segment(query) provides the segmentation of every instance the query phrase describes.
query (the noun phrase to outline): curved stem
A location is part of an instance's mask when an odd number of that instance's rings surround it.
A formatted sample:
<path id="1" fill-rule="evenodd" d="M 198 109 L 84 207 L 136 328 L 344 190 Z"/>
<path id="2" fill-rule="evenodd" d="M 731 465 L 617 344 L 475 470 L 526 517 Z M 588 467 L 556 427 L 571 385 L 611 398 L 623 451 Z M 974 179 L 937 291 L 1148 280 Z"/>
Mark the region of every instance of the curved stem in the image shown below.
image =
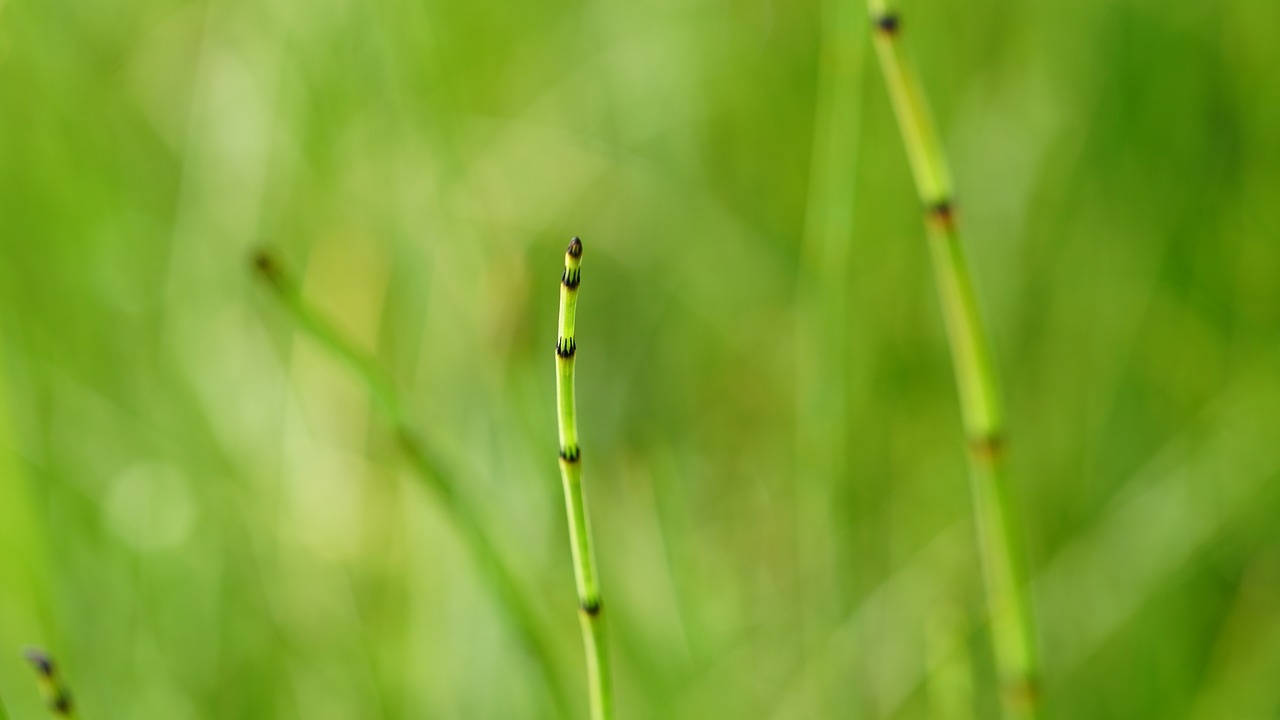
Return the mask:
<path id="1" fill-rule="evenodd" d="M 1032 609 L 1025 578 L 1014 507 L 1004 473 L 1004 417 L 990 343 L 977 302 L 953 212 L 952 183 L 941 144 L 920 83 L 900 42 L 901 19 L 885 0 L 867 0 L 875 30 L 875 44 L 925 216 L 931 256 L 950 346 L 968 448 L 979 550 L 982 563 L 993 651 L 1001 685 L 1001 698 L 1006 718 L 1036 718 L 1039 713 L 1038 682 L 1039 668 Z"/>
<path id="2" fill-rule="evenodd" d="M 559 316 L 559 332 L 556 346 L 559 452 L 561 473 L 565 499 L 587 669 L 592 720 L 604 720 L 613 716 L 613 700 L 604 625 L 602 599 L 591 537 L 589 519 L 581 482 L 581 455 L 577 432 L 574 378 L 576 349 L 575 330 L 576 308 L 581 269 L 582 243 L 575 237 L 566 250 L 564 272 L 562 276 Z"/>
<path id="3" fill-rule="evenodd" d="M 297 283 L 271 255 L 261 250 L 254 258 L 254 266 L 299 327 L 337 356 L 366 386 L 414 474 L 431 490 L 454 524 L 495 595 L 509 616 L 522 641 L 534 656 L 558 717 L 568 715 L 568 700 L 555 670 L 554 645 L 544 632 L 532 604 L 516 579 L 516 575 L 504 559 L 477 516 L 456 491 L 456 484 L 438 458 L 410 427 L 392 381 L 379 366 L 339 333 L 328 319 L 306 302 Z"/>

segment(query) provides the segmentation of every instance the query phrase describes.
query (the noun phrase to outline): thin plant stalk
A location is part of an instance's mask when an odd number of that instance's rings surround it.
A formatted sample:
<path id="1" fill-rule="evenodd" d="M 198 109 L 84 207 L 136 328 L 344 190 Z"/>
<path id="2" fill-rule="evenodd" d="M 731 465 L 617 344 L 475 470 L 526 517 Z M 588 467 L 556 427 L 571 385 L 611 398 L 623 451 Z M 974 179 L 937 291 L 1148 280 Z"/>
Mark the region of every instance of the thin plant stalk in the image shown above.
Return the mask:
<path id="1" fill-rule="evenodd" d="M 878 55 L 925 216 L 931 256 L 949 342 L 967 442 L 978 538 L 988 609 L 991 640 L 1001 687 L 1002 707 L 1007 718 L 1036 718 L 1039 713 L 1038 681 L 1039 669 L 1032 605 L 1025 578 L 1014 504 L 1010 496 L 1004 470 L 1005 420 L 989 339 L 977 304 L 973 284 L 958 233 L 953 210 L 953 187 L 943 151 L 921 84 L 901 43 L 901 19 L 886 0 L 868 0 Z"/>
<path id="2" fill-rule="evenodd" d="M 58 718 L 76 718 L 75 708 L 70 691 L 59 673 L 56 665 L 47 653 L 36 648 L 30 648 L 23 654 L 36 671 L 41 693 L 52 716 Z"/>
<path id="3" fill-rule="evenodd" d="M 381 368 L 338 332 L 332 323 L 305 300 L 297 283 L 270 254 L 260 251 L 254 258 L 255 268 L 299 327 L 339 359 L 367 388 L 414 474 L 434 495 L 452 521 L 475 560 L 481 567 L 491 590 L 509 616 L 523 643 L 534 657 L 558 717 L 568 717 L 568 699 L 556 671 L 554 644 L 545 634 L 530 600 L 475 513 L 456 490 L 457 484 L 436 455 L 411 427 L 393 383 Z"/>
<path id="4" fill-rule="evenodd" d="M 567 248 L 561 284 L 558 339 L 556 345 L 559 449 L 560 467 L 564 491 L 580 618 L 587 668 L 591 716 L 595 720 L 604 720 L 613 717 L 613 701 L 608 652 L 606 643 L 601 592 L 591 537 L 589 518 L 581 481 L 581 454 L 576 423 L 575 372 L 576 341 L 575 336 L 576 305 L 581 274 L 582 243 L 575 237 Z"/>
<path id="5" fill-rule="evenodd" d="M 855 216 L 854 202 L 861 105 L 859 101 L 865 72 L 865 47 L 860 41 L 862 13 L 846 0 L 824 0 L 820 4 L 821 42 L 819 50 L 808 189 L 796 284 L 795 386 L 796 390 L 795 501 L 797 623 L 805 656 L 821 654 L 831 629 L 840 620 L 843 592 L 831 579 L 839 576 L 838 552 L 845 503 L 836 502 L 837 486 L 847 477 L 850 375 L 854 373 L 847 350 L 849 332 L 848 261 Z M 814 714 L 830 716 L 847 703 L 840 693 L 848 688 L 834 674 L 822 672 L 811 682 Z"/>

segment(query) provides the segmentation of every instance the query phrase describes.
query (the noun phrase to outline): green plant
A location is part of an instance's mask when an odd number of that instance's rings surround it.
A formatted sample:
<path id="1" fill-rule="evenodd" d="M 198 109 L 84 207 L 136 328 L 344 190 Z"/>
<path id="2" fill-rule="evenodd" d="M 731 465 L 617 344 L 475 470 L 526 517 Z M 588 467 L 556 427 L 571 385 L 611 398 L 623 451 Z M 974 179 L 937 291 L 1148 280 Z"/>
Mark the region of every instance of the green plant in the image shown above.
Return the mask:
<path id="1" fill-rule="evenodd" d="M 592 719 L 599 720 L 613 716 L 613 701 L 600 586 L 592 544 L 589 519 L 581 479 L 581 454 L 576 423 L 575 376 L 576 341 L 575 336 L 576 304 L 581 275 L 582 244 L 576 236 L 566 249 L 564 270 L 561 280 L 558 335 L 556 346 L 559 454 L 579 608 L 587 666 Z"/>
<path id="2" fill-rule="evenodd" d="M 1004 417 L 990 343 L 977 304 L 973 284 L 955 222 L 951 178 L 922 86 L 900 42 L 901 16 L 883 0 L 868 0 L 878 55 L 926 219 L 931 254 L 956 377 L 970 464 L 979 549 L 983 568 L 993 650 L 1001 685 L 1002 704 L 1007 717 L 1028 718 L 1038 716 L 1038 663 L 1033 615 L 1019 549 L 1015 510 L 1004 472 Z"/>
<path id="3" fill-rule="evenodd" d="M 36 671 L 41 690 L 51 714 L 55 717 L 64 718 L 72 718 L 76 716 L 71 694 L 58 672 L 57 667 L 48 654 L 38 648 L 28 648 L 24 654 L 27 659 Z"/>
<path id="4" fill-rule="evenodd" d="M 556 674 L 552 642 L 545 636 L 531 602 L 475 513 L 457 491 L 456 484 L 440 459 L 411 428 L 392 381 L 374 361 L 362 353 L 336 330 L 331 322 L 305 300 L 297 283 L 273 256 L 260 250 L 254 257 L 254 267 L 299 327 L 344 362 L 348 369 L 365 384 L 412 470 L 446 511 L 476 561 L 482 568 L 491 590 L 509 615 L 523 642 L 535 657 L 558 717 L 568 717 L 566 694 Z"/>

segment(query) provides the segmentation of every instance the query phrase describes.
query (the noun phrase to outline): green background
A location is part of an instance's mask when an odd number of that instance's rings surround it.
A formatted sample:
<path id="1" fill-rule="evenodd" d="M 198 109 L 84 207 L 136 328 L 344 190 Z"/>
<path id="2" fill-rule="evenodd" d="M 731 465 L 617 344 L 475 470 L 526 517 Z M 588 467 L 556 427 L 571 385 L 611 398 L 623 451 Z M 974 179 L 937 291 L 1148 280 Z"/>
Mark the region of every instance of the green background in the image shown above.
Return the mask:
<path id="1" fill-rule="evenodd" d="M 267 245 L 302 279 L 305 296 L 388 369 L 416 426 L 439 449 L 556 641 L 556 673 L 585 718 L 585 684 L 556 454 L 553 348 L 562 251 L 573 234 L 586 245 L 578 324 L 578 408 L 622 718 L 989 718 L 995 709 L 955 392 L 913 188 L 859 3 L 750 0 L 475 2 L 468 0 L 0 0 L 0 694 L 14 719 L 43 715 L 22 646 L 44 645 L 60 660 L 86 718 L 552 718 L 537 669 L 446 515 L 409 471 L 363 388 L 325 348 L 301 333 L 249 269 L 252 249 Z M 1010 462 L 1040 619 L 1049 718 L 1262 718 L 1280 714 L 1280 285 L 1280 4 L 1264 0 L 909 1 L 903 9 L 903 36 L 931 97 L 957 178 L 959 218 L 988 317 L 1009 404 Z"/>

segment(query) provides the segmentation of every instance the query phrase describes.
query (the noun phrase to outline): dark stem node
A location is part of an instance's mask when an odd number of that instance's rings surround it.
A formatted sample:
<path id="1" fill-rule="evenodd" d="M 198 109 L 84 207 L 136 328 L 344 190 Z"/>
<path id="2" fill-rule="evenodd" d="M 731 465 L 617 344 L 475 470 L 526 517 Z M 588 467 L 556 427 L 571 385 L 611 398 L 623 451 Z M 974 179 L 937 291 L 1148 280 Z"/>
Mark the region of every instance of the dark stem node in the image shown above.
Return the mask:
<path id="1" fill-rule="evenodd" d="M 1036 678 L 1028 676 L 1006 682 L 1004 690 L 1007 696 L 1012 702 L 1021 707 L 1033 707 L 1038 704 L 1041 696 L 1040 686 Z"/>
<path id="2" fill-rule="evenodd" d="M 574 357 L 576 350 L 576 344 L 573 338 L 566 339 L 558 338 L 556 346 L 556 353 L 558 357 L 567 359 Z"/>
<path id="3" fill-rule="evenodd" d="M 559 457 L 567 463 L 577 463 L 580 459 L 580 449 L 576 444 L 568 447 L 562 447 L 559 452 Z"/>
<path id="4" fill-rule="evenodd" d="M 588 616 L 593 617 L 598 616 L 602 609 L 602 600 L 598 597 L 583 598 L 579 604 L 580 610 Z"/>
<path id="5" fill-rule="evenodd" d="M 1001 434 L 989 434 L 972 437 L 969 442 L 970 451 L 974 459 L 988 464 L 999 457 L 1003 451 L 1004 440 Z"/>
<path id="6" fill-rule="evenodd" d="M 944 198 L 928 204 L 926 207 L 926 212 L 929 218 L 941 223 L 950 224 L 954 215 L 954 210 L 952 202 L 949 198 Z"/>
<path id="7" fill-rule="evenodd" d="M 271 283 L 278 284 L 282 276 L 282 270 L 279 264 L 273 255 L 268 251 L 264 249 L 258 249 L 253 255 L 252 261 L 255 270 Z"/>
<path id="8" fill-rule="evenodd" d="M 569 289 L 575 289 L 579 286 L 581 270 L 580 268 L 575 268 L 571 269 L 567 267 L 562 275 L 562 284 Z"/>
<path id="9" fill-rule="evenodd" d="M 955 226 L 955 213 L 952 201 L 947 197 L 925 205 L 926 223 L 943 231 L 952 231 Z"/>

